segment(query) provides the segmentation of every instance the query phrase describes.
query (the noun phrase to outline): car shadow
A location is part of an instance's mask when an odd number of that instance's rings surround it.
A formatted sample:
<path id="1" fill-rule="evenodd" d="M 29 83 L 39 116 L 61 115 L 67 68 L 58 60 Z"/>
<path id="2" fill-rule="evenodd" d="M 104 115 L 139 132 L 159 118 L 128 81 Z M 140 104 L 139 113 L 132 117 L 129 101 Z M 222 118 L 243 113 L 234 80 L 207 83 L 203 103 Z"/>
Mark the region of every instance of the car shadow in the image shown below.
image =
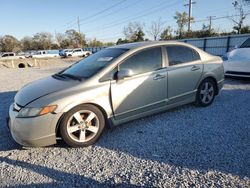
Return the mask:
<path id="1" fill-rule="evenodd" d="M 0 95 L 1 106 L 0 107 L 0 115 L 1 113 L 0 120 L 0 151 L 6 151 L 14 149 L 22 149 L 22 147 L 16 143 L 14 141 L 11 136 L 8 128 L 7 125 L 6 119 L 8 115 L 8 112 L 10 104 L 13 102 L 14 98 L 15 95 L 17 91 L 10 91 L 6 92 L 1 92 Z"/>
<path id="2" fill-rule="evenodd" d="M 106 131 L 101 138 L 95 145 L 96 146 L 125 153 L 141 159 L 150 160 L 185 168 L 194 169 L 204 172 L 211 170 L 237 175 L 241 177 L 250 177 L 250 157 L 249 143 L 250 133 L 249 121 L 250 113 L 249 107 L 250 95 L 250 90 L 243 90 L 237 89 L 231 90 L 227 89 L 222 91 L 211 106 L 204 108 L 197 108 L 192 105 L 187 105 L 159 114 L 136 120 Z M 6 151 L 16 149 L 23 149 L 19 145 L 15 143 L 6 129 L 4 115 L 0 117 L 0 132 L 1 136 L 0 151 Z M 14 91 L 0 93 L 1 106 L 0 110 L 1 114 L 7 114 L 9 106 L 16 92 Z M 55 147 L 66 147 L 64 143 L 60 142 Z"/>
<path id="3" fill-rule="evenodd" d="M 186 105 L 166 112 L 130 122 L 107 131 L 96 145 L 115 151 L 120 151 L 139 158 L 191 169 L 195 169 L 204 172 L 210 170 L 214 170 L 228 174 L 228 173 L 243 177 L 250 177 L 250 151 L 249 147 L 250 129 L 249 123 L 250 111 L 249 105 L 250 97 L 250 90 L 227 90 L 222 91 L 220 95 L 217 97 L 212 105 L 206 108 L 198 108 L 193 105 Z"/>
<path id="4" fill-rule="evenodd" d="M 54 181 L 50 183 L 37 183 L 39 184 L 34 183 L 22 185 L 20 184 L 12 186 L 7 186 L 10 187 L 56 187 L 54 186 L 60 187 L 58 186 L 67 187 L 133 187 L 131 188 L 136 187 L 138 186 L 123 183 L 119 184 L 115 184 L 115 183 L 108 180 L 105 182 L 101 183 L 93 179 L 89 178 L 83 176 L 78 174 L 65 172 L 44 166 L 33 164 L 27 162 L 11 159 L 7 157 L 0 157 L 0 163 L 5 163 L 9 165 L 12 165 L 16 167 L 20 167 L 29 171 L 32 171 L 41 175 L 46 176 L 52 179 Z"/>

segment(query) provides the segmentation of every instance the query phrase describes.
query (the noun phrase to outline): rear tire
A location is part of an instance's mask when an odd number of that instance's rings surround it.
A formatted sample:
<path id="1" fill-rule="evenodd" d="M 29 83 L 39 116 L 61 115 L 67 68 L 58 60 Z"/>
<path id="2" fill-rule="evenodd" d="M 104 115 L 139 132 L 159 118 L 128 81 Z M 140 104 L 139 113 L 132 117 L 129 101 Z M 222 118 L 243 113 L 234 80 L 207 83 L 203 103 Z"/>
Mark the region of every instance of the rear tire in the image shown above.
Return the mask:
<path id="1" fill-rule="evenodd" d="M 85 105 L 80 105 L 72 109 L 68 112 L 66 114 L 63 118 L 60 127 L 60 131 L 62 138 L 69 146 L 74 147 L 85 147 L 89 146 L 93 144 L 98 140 L 102 133 L 105 126 L 105 119 L 101 111 L 96 107 L 92 105 L 84 104 Z"/>
<path id="2" fill-rule="evenodd" d="M 197 106 L 206 107 L 212 104 L 214 100 L 216 92 L 216 86 L 215 82 L 211 79 L 208 78 L 208 79 L 203 80 L 199 86 L 198 89 L 196 96 L 196 104 Z"/>

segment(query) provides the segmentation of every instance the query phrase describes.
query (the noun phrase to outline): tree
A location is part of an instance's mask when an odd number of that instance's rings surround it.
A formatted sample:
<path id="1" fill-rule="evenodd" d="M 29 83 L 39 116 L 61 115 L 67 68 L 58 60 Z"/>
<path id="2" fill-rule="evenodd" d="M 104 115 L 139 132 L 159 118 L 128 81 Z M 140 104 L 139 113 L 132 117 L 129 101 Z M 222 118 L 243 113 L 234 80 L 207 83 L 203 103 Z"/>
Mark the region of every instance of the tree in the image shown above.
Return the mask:
<path id="1" fill-rule="evenodd" d="M 36 50 L 46 50 L 51 49 L 52 43 L 52 34 L 51 34 L 48 32 L 42 32 L 40 33 L 36 33 L 33 37 L 33 49 Z"/>
<path id="2" fill-rule="evenodd" d="M 56 33 L 55 35 L 55 39 L 57 44 L 60 48 L 64 48 L 61 46 L 63 46 L 63 42 L 65 39 L 65 34 L 61 33 Z"/>
<path id="3" fill-rule="evenodd" d="M 123 32 L 125 36 L 125 39 L 129 41 L 130 42 L 142 41 L 144 40 L 143 36 L 144 38 L 143 26 L 141 23 L 137 22 L 131 22 L 127 25 L 129 26 L 124 27 Z"/>
<path id="4" fill-rule="evenodd" d="M 248 25 L 241 28 L 241 34 L 243 34 L 250 33 L 250 26 Z"/>
<path id="5" fill-rule="evenodd" d="M 126 39 L 123 40 L 122 38 L 119 38 L 116 43 L 116 45 L 125 44 L 125 43 L 129 43 L 130 42 Z"/>
<path id="6" fill-rule="evenodd" d="M 20 44 L 21 42 L 22 51 L 33 50 L 33 41 L 31 37 L 27 36 L 25 37 L 22 39 L 21 38 Z"/>
<path id="7" fill-rule="evenodd" d="M 178 26 L 178 28 L 177 32 L 176 32 L 180 39 L 183 38 L 184 32 L 185 32 L 184 28 L 188 23 L 189 20 L 188 15 L 186 12 L 180 13 L 181 12 L 176 12 L 176 16 L 175 14 L 174 19 L 175 19 Z M 190 18 L 190 20 L 193 20 L 193 18 Z"/>
<path id="8" fill-rule="evenodd" d="M 116 43 L 110 42 L 106 42 L 102 44 L 107 47 L 109 46 L 112 46 Z"/>
<path id="9" fill-rule="evenodd" d="M 243 0 L 243 1 L 246 5 L 250 5 L 250 0 Z"/>
<path id="10" fill-rule="evenodd" d="M 21 48 L 20 43 L 14 36 L 8 35 L 6 35 L 0 38 L 0 51 L 5 52 L 16 52 L 20 51 Z"/>
<path id="11" fill-rule="evenodd" d="M 167 26 L 161 34 L 160 37 L 161 40 L 169 40 L 173 38 L 172 33 L 173 29 L 169 26 Z"/>
<path id="12" fill-rule="evenodd" d="M 141 30 L 143 29 L 139 29 L 137 33 L 135 35 L 136 37 L 133 42 L 139 42 L 144 41 L 144 37 L 145 35 L 143 31 Z"/>
<path id="13" fill-rule="evenodd" d="M 231 19 L 235 24 L 236 25 L 232 28 L 237 31 L 237 34 L 241 34 L 241 31 L 243 26 L 243 22 L 246 18 L 247 15 L 249 15 L 245 12 L 244 7 L 248 1 L 244 0 L 236 0 L 232 3 L 238 15 L 238 19 L 232 18 Z"/>
<path id="14" fill-rule="evenodd" d="M 157 21 L 153 21 L 151 24 L 151 26 L 150 26 L 148 31 L 149 35 L 151 35 L 154 39 L 155 41 L 158 40 L 159 37 L 164 28 L 163 24 L 165 23 L 163 22 L 162 21 L 160 17 Z"/>
<path id="15" fill-rule="evenodd" d="M 65 33 L 67 38 L 69 39 L 70 45 L 71 46 L 74 48 L 81 48 L 85 46 L 86 44 L 85 35 L 76 31 L 77 30 L 71 29 L 69 31 L 68 29 Z"/>
<path id="16" fill-rule="evenodd" d="M 88 46 L 93 47 L 100 47 L 104 46 L 102 42 L 98 41 L 95 37 L 94 39 L 89 41 L 88 44 Z"/>

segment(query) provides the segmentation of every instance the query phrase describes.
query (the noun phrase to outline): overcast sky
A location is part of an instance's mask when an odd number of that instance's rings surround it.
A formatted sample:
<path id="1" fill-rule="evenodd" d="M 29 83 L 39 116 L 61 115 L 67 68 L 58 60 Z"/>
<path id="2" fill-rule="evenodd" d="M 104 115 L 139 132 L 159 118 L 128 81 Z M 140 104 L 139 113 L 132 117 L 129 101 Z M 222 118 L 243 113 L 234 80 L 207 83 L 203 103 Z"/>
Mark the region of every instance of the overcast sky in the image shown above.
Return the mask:
<path id="1" fill-rule="evenodd" d="M 80 26 L 81 32 L 85 33 L 87 38 L 96 38 L 102 41 L 116 41 L 116 39 L 123 36 L 122 31 L 124 26 L 128 24 L 131 21 L 138 21 L 145 24 L 145 32 L 152 21 L 157 20 L 160 16 L 166 26 L 170 26 L 174 29 L 176 29 L 176 23 L 173 17 L 176 11 L 188 11 L 188 7 L 185 7 L 184 4 L 188 3 L 188 0 L 69 0 L 1 0 L 0 7 L 0 35 L 10 34 L 20 39 L 25 36 L 31 36 L 38 32 L 47 31 L 53 34 L 56 32 L 64 32 L 68 29 L 77 29 L 77 18 L 79 15 L 80 21 Z M 196 4 L 193 5 L 193 15 L 196 21 L 203 20 L 210 16 L 223 17 L 237 14 L 232 5 L 232 0 L 196 0 Z M 227 18 L 214 20 L 212 24 L 218 31 L 230 31 L 234 24 Z M 193 23 L 192 27 L 193 30 L 202 28 L 202 24 L 204 23 L 208 24 L 208 21 Z M 250 25 L 250 14 L 244 23 Z M 250 6 L 245 8 L 250 13 Z"/>

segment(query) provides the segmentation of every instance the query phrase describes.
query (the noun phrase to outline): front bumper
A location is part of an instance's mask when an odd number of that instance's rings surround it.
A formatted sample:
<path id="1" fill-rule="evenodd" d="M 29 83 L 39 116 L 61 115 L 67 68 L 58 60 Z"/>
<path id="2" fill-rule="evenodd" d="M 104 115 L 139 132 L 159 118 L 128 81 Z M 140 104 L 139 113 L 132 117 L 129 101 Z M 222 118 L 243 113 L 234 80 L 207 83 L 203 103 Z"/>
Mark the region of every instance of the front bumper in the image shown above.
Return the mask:
<path id="1" fill-rule="evenodd" d="M 225 76 L 239 77 L 250 78 L 250 72 L 236 71 L 225 71 Z"/>
<path id="2" fill-rule="evenodd" d="M 29 118 L 17 118 L 18 112 L 14 111 L 13 110 L 13 104 L 12 104 L 9 109 L 9 116 L 8 125 L 12 136 L 15 141 L 21 145 L 26 146 L 45 146 L 52 145 L 56 143 L 56 126 L 59 119 L 59 114 L 48 114 L 41 116 Z"/>

